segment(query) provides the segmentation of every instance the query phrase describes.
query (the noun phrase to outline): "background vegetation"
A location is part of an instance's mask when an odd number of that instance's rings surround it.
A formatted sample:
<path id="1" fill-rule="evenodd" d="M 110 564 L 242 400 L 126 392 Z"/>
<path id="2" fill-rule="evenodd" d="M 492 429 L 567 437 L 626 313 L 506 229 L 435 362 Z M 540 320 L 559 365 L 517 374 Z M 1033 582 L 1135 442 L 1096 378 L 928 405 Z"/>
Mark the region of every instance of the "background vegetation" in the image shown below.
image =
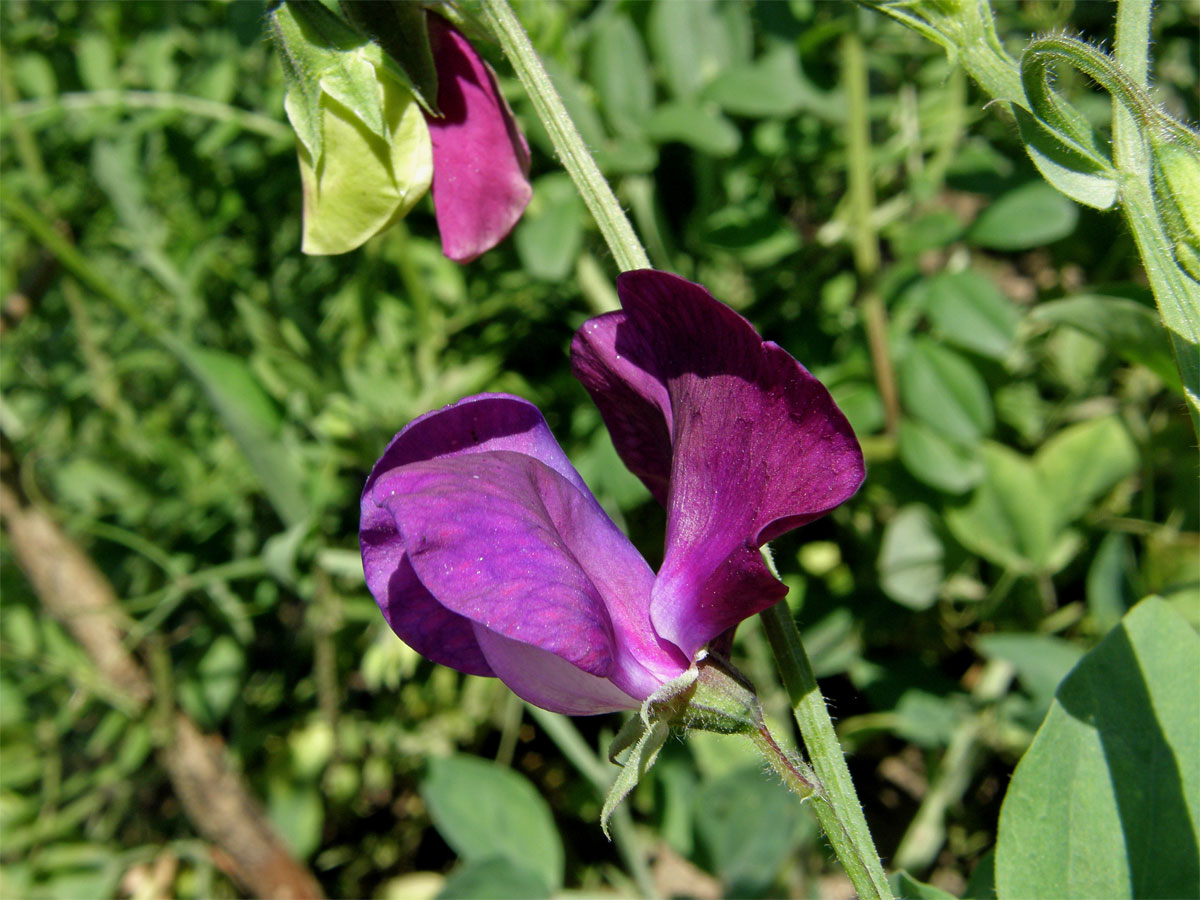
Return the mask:
<path id="1" fill-rule="evenodd" d="M 237 896 L 236 870 L 185 812 L 164 755 L 175 705 L 225 751 L 292 851 L 333 896 L 471 896 L 487 879 L 513 881 L 512 893 L 635 894 L 634 873 L 597 829 L 600 800 L 572 737 L 594 753 L 620 724 L 615 716 L 581 719 L 565 734 L 530 716 L 502 685 L 429 665 L 393 637 L 362 584 L 356 537 L 360 484 L 390 435 L 418 414 L 476 391 L 512 391 L 537 402 L 585 479 L 652 562 L 661 557 L 662 514 L 613 453 L 596 411 L 566 366 L 572 330 L 614 302 L 612 262 L 495 48 L 486 48 L 534 149 L 534 203 L 511 239 L 466 268 L 442 259 L 428 199 L 400 226 L 341 258 L 300 255 L 300 183 L 278 65 L 264 36 L 262 3 L 7 3 L 0 4 L 4 227 L 0 233 L 5 483 L 81 547 L 115 589 L 115 609 L 102 613 L 149 675 L 149 694 L 114 680 L 18 566 L 9 516 L 0 557 L 0 894 L 16 897 Z M 658 266 L 702 282 L 825 380 L 861 435 L 870 470 L 865 488 L 839 511 L 773 547 L 884 860 L 958 895 L 988 896 L 1000 801 L 1062 678 L 1138 598 L 1155 593 L 1200 627 L 1200 544 L 1195 439 L 1136 251 L 1118 216 L 1080 208 L 1041 182 L 1015 132 L 935 46 L 882 15 L 844 3 L 526 3 L 517 9 Z M 814 822 L 735 739 L 699 734 L 673 743 L 630 803 L 657 888 L 668 896 L 845 896 Z M 1157 98 L 1188 122 L 1197 118 L 1197 3 L 1165 2 L 1156 11 L 1153 48 Z M 999 34 L 1018 49 L 1032 32 L 1066 28 L 1099 42 L 1111 39 L 1111 5 L 1063 1 L 1001 4 Z M 790 719 L 757 620 L 741 627 L 735 652 L 785 733 Z M 1065 71 L 1058 87 L 1104 128 L 1110 99 Z M 847 80 L 866 72 L 870 98 L 862 110 L 847 100 Z M 859 161 L 846 142 L 866 122 L 870 157 Z M 503 862 L 522 853 L 534 862 L 535 882 Z"/>

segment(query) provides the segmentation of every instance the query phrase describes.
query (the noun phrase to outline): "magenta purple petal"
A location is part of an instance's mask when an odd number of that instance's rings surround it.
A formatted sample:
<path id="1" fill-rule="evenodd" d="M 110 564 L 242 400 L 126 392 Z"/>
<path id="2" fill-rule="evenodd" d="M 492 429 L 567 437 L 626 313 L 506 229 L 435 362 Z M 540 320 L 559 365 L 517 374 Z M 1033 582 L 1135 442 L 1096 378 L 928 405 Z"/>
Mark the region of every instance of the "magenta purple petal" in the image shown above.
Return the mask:
<path id="1" fill-rule="evenodd" d="M 428 15 L 430 42 L 438 78 L 437 102 L 442 118 L 428 117 L 433 155 L 433 198 L 445 256 L 460 263 L 471 261 L 503 240 L 515 225 L 531 198 L 531 188 L 527 178 L 530 160 L 528 146 L 521 135 L 487 65 L 459 32 L 437 15 Z"/>
<path id="2" fill-rule="evenodd" d="M 748 322 L 701 287 L 666 273 L 644 270 L 621 274 L 617 283 L 623 309 L 583 324 L 572 346 L 572 368 L 596 401 L 622 458 L 667 508 L 668 522 L 665 557 L 654 588 L 650 614 L 657 632 L 690 656 L 719 633 L 775 602 L 786 591 L 761 562 L 757 549 L 768 540 L 824 514 L 856 492 L 865 475 L 861 451 L 849 425 L 822 384 L 776 344 L 764 342 Z"/>
<path id="3" fill-rule="evenodd" d="M 420 461 L 499 449 L 517 451 L 537 458 L 581 489 L 587 490 L 554 438 L 537 408 L 523 399 L 507 394 L 479 395 L 419 417 L 396 435 L 372 470 L 364 488 L 361 505 L 360 541 L 367 584 L 392 628 L 404 641 L 429 659 L 475 675 L 494 675 L 478 645 L 471 622 L 439 604 L 412 572 L 392 516 L 371 499 L 371 492 L 378 477 L 399 466 Z"/>
<path id="4" fill-rule="evenodd" d="M 597 504 L 557 446 L 536 409 L 518 398 L 493 395 L 466 401 L 417 420 L 397 436 L 372 473 L 363 497 L 362 543 L 368 583 L 397 634 L 425 656 L 471 673 L 498 675 L 521 696 L 548 709 L 577 715 L 635 707 L 661 684 L 686 669 L 686 658 L 654 633 L 648 612 L 655 574 Z"/>

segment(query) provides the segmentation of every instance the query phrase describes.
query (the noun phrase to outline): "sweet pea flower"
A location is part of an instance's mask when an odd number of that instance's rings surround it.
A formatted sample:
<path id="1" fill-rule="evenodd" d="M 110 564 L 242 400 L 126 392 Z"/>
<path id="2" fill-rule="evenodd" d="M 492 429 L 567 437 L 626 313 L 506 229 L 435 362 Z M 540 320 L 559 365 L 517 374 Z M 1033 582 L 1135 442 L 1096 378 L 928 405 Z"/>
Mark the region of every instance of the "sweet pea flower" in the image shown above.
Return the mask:
<path id="1" fill-rule="evenodd" d="M 423 108 L 402 68 L 382 47 L 319 4 L 281 4 L 268 15 L 290 85 L 284 107 L 299 139 L 298 150 L 304 197 L 303 252 L 318 255 L 346 253 L 400 221 L 431 188 L 444 255 L 457 262 L 468 263 L 503 240 L 516 224 L 531 198 L 529 149 L 487 65 L 461 33 L 439 15 L 417 12 L 413 31 L 426 29 L 436 87 L 436 115 Z M 419 36 L 410 34 L 404 39 L 415 45 Z"/>
<path id="2" fill-rule="evenodd" d="M 554 712 L 585 715 L 633 708 L 686 671 L 708 641 L 783 597 L 787 588 L 769 573 L 758 550 L 764 543 L 829 511 L 852 495 L 865 477 L 857 439 L 825 388 L 783 349 L 761 338 L 747 321 L 697 285 L 666 273 L 643 269 L 621 275 L 616 285 L 623 309 L 585 322 L 572 343 L 572 369 L 596 401 L 621 457 L 667 511 L 665 557 L 657 575 L 600 507 L 553 437 L 537 408 L 517 396 L 477 395 L 418 418 L 396 435 L 372 470 L 362 495 L 360 540 L 367 583 L 395 633 L 425 657 L 470 674 L 497 676 L 523 699 Z"/>

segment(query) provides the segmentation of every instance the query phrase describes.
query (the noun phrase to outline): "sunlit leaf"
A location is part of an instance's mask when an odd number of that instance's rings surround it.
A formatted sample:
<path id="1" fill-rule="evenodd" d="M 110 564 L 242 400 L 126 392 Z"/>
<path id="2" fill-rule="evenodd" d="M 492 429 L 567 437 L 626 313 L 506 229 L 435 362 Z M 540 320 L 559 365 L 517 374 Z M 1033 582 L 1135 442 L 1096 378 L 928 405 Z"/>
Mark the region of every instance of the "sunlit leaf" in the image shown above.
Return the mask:
<path id="1" fill-rule="evenodd" d="M 548 806 L 528 781 L 511 769 L 474 757 L 460 755 L 432 759 L 421 789 L 435 825 L 448 844 L 469 864 L 500 857 L 519 868 L 527 867 L 537 875 L 546 890 L 553 893 L 561 886 L 563 875 L 563 848 Z"/>
<path id="2" fill-rule="evenodd" d="M 1200 671 L 1200 636 L 1166 603 L 1153 597 L 1138 605 L 1065 679 L 1032 746 L 1018 765 L 1001 811 L 996 859 L 996 882 L 1000 898 L 1051 897 L 1181 897 L 1194 895 L 1200 885 L 1200 854 L 1195 823 L 1200 822 L 1200 708 L 1194 701 L 1195 672 Z"/>

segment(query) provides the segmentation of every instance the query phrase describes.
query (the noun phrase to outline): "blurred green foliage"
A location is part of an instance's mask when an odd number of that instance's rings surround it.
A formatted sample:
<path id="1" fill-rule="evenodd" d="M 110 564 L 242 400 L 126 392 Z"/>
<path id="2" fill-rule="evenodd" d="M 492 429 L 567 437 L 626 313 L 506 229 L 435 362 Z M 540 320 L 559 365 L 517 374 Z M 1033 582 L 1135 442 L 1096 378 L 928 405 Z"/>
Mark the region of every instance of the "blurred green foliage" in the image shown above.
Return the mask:
<path id="1" fill-rule="evenodd" d="M 166 647 L 174 698 L 203 728 L 219 733 L 293 849 L 335 896 L 478 896 L 479 885 L 630 894 L 633 884 L 596 826 L 601 800 L 565 749 L 527 721 L 502 685 L 429 665 L 391 635 L 361 582 L 356 537 L 360 483 L 390 436 L 419 413 L 478 391 L 510 391 L 535 400 L 595 493 L 652 561 L 661 556 L 662 514 L 618 460 L 566 357 L 573 328 L 614 303 L 612 262 L 494 46 L 485 48 L 534 148 L 534 200 L 512 239 L 464 269 L 442 259 L 428 199 L 400 226 L 344 257 L 302 257 L 299 171 L 282 110 L 284 79 L 264 37 L 262 3 L 100 3 L 8 1 L 0 5 L 4 228 L 0 427 L 26 493 L 65 524 L 113 582 L 131 624 L 129 648 Z M 1064 677 L 1142 595 L 1154 594 L 1200 627 L 1200 544 L 1195 447 L 1178 382 L 1131 240 L 1116 217 L 1080 207 L 1043 185 L 1011 124 L 996 117 L 938 48 L 886 18 L 843 3 L 588 3 L 575 1 L 517 7 L 582 132 L 631 214 L 655 265 L 702 282 L 825 380 L 864 440 L 870 477 L 854 501 L 774 547 L 883 857 L 956 894 L 988 889 L 1001 797 Z M 234 895 L 153 763 L 151 726 L 102 683 L 85 654 L 44 611 L 4 546 L 0 576 L 0 894 L 27 897 L 112 896 L 163 856 L 178 863 L 169 891 L 180 898 Z M 837 891 L 816 827 L 730 738 L 699 736 L 670 746 L 631 804 L 665 891 L 775 897 Z M 875 277 L 859 276 L 852 261 L 841 37 L 853 31 L 868 47 L 871 214 L 884 261 Z M 1152 45 L 1159 98 L 1182 118 L 1197 118 L 1196 3 L 1160 5 Z M 1001 4 L 1000 36 L 1016 48 L 1034 31 L 1068 28 L 1102 41 L 1112 36 L 1109 5 L 1063 2 Z M 788 713 L 757 621 L 741 627 L 735 654 L 785 733 Z M 897 408 L 889 410 L 863 324 L 866 296 L 882 300 Z M 1065 72 L 1058 87 L 1103 129 L 1111 107 L 1081 78 Z M 506 838 L 542 841 L 534 869 L 472 829 L 489 815 Z M 608 717 L 575 722 L 590 749 L 620 725 Z"/>

